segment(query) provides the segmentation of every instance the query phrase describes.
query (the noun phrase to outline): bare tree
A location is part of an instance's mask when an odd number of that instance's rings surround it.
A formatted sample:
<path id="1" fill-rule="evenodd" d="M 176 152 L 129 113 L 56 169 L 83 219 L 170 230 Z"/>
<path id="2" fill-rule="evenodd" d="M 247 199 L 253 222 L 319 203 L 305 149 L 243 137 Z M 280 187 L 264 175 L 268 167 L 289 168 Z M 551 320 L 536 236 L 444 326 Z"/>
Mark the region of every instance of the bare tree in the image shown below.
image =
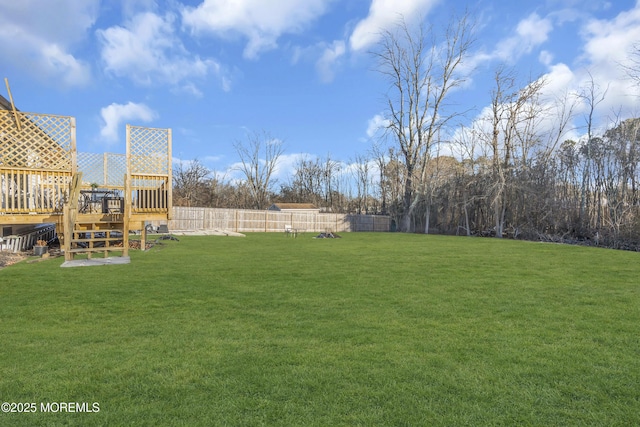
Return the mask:
<path id="1" fill-rule="evenodd" d="M 490 155 L 492 159 L 492 181 L 488 196 L 492 207 L 495 233 L 495 237 L 502 237 L 505 230 L 507 208 L 511 204 L 517 172 L 525 170 L 528 166 L 528 157 L 531 149 L 538 141 L 535 129 L 543 108 L 539 102 L 540 93 L 546 84 L 545 80 L 540 78 L 530 81 L 522 87 L 518 86 L 516 77 L 512 71 L 500 67 L 495 73 L 494 78 L 495 85 L 491 94 L 491 108 L 488 128 L 478 134 L 485 138 L 490 148 Z"/>
<path id="2" fill-rule="evenodd" d="M 281 186 L 281 194 L 287 202 L 297 202 L 312 203 L 320 206 L 320 203 L 323 199 L 322 188 L 324 171 L 320 162 L 317 158 L 312 159 L 307 156 L 303 156 L 298 158 L 294 166 L 295 171 L 288 184 Z"/>
<path id="3" fill-rule="evenodd" d="M 265 209 L 269 201 L 269 193 L 273 184 L 273 175 L 277 166 L 280 157 L 284 150 L 282 141 L 273 137 L 266 132 L 249 134 L 245 143 L 238 141 L 234 144 L 237 153 L 240 158 L 240 163 L 239 168 L 246 178 L 246 183 L 255 209 Z"/>
<path id="4" fill-rule="evenodd" d="M 630 50 L 627 64 L 621 64 L 622 69 L 626 72 L 627 76 L 637 85 L 640 86 L 640 43 L 635 43 Z"/>
<path id="5" fill-rule="evenodd" d="M 326 207 L 338 212 L 340 210 L 336 204 L 337 200 L 334 200 L 337 195 L 336 189 L 340 187 L 336 179 L 341 169 L 341 163 L 331 158 L 330 154 L 327 154 L 327 156 L 323 163 L 323 174 L 322 179 L 324 190 L 324 202 Z"/>
<path id="6" fill-rule="evenodd" d="M 413 212 L 420 198 L 422 180 L 426 179 L 424 170 L 433 144 L 439 131 L 459 113 L 445 111 L 445 103 L 452 89 L 462 84 L 464 77 L 455 74 L 467 56 L 473 43 L 472 27 L 466 14 L 460 19 L 454 19 L 440 36 L 431 28 L 426 29 L 423 23 L 416 29 L 409 28 L 405 21 L 401 20 L 395 29 L 383 32 L 383 37 L 378 50 L 374 53 L 380 65 L 380 72 L 387 77 L 391 85 L 387 101 L 389 125 L 387 129 L 400 149 L 404 166 L 406 170 L 402 203 L 403 217 L 400 226 L 401 231 L 410 231 Z"/>
<path id="7" fill-rule="evenodd" d="M 399 148 L 393 146 L 385 147 L 384 144 L 374 144 L 369 154 L 372 163 L 373 172 L 378 174 L 378 178 L 372 182 L 372 186 L 378 187 L 373 190 L 377 193 L 379 200 L 379 212 L 383 214 L 390 215 L 394 224 L 398 224 L 401 216 L 401 208 L 403 191 L 404 175 L 405 169 L 400 159 Z"/>
<path id="8" fill-rule="evenodd" d="M 368 214 L 369 210 L 369 200 L 370 176 L 371 168 L 370 161 L 365 155 L 356 155 L 354 160 L 352 162 L 353 168 L 352 172 L 355 180 L 357 193 L 357 211 L 359 215 L 363 213 Z"/>
<path id="9" fill-rule="evenodd" d="M 590 79 L 587 85 L 578 96 L 582 100 L 587 104 L 587 113 L 585 119 L 587 129 L 586 142 L 583 147 L 585 156 L 585 167 L 584 165 L 581 187 L 580 212 L 580 223 L 581 227 L 589 227 L 590 220 L 589 217 L 589 188 L 591 184 L 592 153 L 593 141 L 594 114 L 597 106 L 604 101 L 608 88 L 602 91 L 589 73 Z"/>
<path id="10" fill-rule="evenodd" d="M 204 202 L 203 198 L 206 191 L 207 182 L 211 173 L 197 158 L 188 162 L 179 162 L 173 173 L 174 203 L 178 206 L 204 206 Z"/>

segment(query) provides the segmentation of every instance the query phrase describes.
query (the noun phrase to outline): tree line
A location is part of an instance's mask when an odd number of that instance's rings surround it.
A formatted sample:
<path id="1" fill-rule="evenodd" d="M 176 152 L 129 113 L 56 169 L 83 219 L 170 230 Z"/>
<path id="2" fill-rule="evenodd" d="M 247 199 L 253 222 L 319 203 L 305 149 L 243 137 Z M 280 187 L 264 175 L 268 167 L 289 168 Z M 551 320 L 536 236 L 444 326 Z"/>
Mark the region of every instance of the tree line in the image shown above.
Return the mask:
<path id="1" fill-rule="evenodd" d="M 283 150 L 282 142 L 267 133 L 253 134 L 235 146 L 243 179 L 231 180 L 214 175 L 196 160 L 174 168 L 174 202 L 180 205 L 264 209 L 274 202 L 305 202 L 330 211 L 391 215 L 397 231 L 506 237 L 563 242 L 584 242 L 618 248 L 640 249 L 640 202 L 638 168 L 640 157 L 640 119 L 616 117 L 596 126 L 596 108 L 607 97 L 607 88 L 600 87 L 593 79 L 576 93 L 551 96 L 544 76 L 521 82 L 515 71 L 503 66 L 496 69 L 485 107 L 470 124 L 462 124 L 468 112 L 457 110 L 450 97 L 469 77 L 465 64 L 474 45 L 473 24 L 466 15 L 452 20 L 441 32 L 421 25 L 413 27 L 401 20 L 395 28 L 382 33 L 382 40 L 372 53 L 382 76 L 388 81 L 384 132 L 380 139 L 373 142 L 370 150 L 345 162 L 332 158 L 300 157 L 286 182 L 275 182 L 273 177 Z M 626 70 L 630 77 L 640 82 L 640 67 L 633 65 Z M 582 133 L 575 132 L 575 121 L 582 120 Z M 640 64 L 636 50 L 630 64 Z M 582 116 L 576 117 L 576 105 L 582 105 Z"/>

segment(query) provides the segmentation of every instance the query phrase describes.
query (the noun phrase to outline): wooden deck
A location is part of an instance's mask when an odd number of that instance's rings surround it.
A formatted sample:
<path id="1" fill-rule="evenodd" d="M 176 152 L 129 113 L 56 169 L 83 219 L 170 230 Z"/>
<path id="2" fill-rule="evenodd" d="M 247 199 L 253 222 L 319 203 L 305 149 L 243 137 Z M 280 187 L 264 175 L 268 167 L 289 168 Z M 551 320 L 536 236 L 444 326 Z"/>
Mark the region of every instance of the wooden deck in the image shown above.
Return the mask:
<path id="1" fill-rule="evenodd" d="M 4 230 L 23 225 L 51 223 L 55 225 L 67 260 L 73 259 L 74 254 L 117 251 L 126 256 L 128 252 L 128 237 L 131 230 L 141 230 L 144 239 L 145 223 L 152 221 L 169 221 L 172 209 L 171 130 L 126 125 L 126 153 L 84 153 L 76 151 L 75 118 L 69 117 L 30 113 L 0 109 L 0 224 Z M 124 244 L 117 249 L 109 244 L 116 241 L 118 236 Z"/>

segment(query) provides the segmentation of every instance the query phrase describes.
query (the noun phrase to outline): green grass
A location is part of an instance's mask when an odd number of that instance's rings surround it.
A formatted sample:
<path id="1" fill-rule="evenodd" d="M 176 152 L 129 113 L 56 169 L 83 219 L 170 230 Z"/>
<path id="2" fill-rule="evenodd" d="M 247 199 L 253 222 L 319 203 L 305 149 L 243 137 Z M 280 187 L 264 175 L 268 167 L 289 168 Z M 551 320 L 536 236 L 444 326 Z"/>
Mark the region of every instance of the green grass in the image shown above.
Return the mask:
<path id="1" fill-rule="evenodd" d="M 61 258 L 32 263 L 23 262 L 0 271 L 0 402 L 99 402 L 99 413 L 0 413 L 0 425 L 253 426 L 461 426 L 530 425 L 535 426 L 640 425 L 640 253 L 535 243 L 419 235 L 350 233 L 339 239 L 286 238 L 280 234 L 251 234 L 244 238 L 216 237 L 182 237 L 179 242 L 167 241 L 147 252 L 131 251 L 131 264 L 80 268 L 60 268 Z"/>

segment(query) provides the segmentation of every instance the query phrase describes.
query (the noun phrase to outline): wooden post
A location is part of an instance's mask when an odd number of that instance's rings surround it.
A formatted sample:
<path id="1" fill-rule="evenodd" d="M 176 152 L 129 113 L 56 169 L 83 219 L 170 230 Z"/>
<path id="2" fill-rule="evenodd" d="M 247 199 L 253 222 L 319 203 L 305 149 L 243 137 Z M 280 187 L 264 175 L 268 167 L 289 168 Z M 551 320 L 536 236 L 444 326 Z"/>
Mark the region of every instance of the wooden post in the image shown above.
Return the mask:
<path id="1" fill-rule="evenodd" d="M 139 248 L 143 251 L 147 250 L 146 249 L 147 232 L 146 227 L 146 222 L 143 222 L 142 224 L 141 237 L 140 242 L 141 248 Z"/>
<path id="2" fill-rule="evenodd" d="M 74 174 L 70 183 L 69 194 L 69 201 L 63 206 L 64 236 L 64 242 L 65 260 L 69 261 L 73 259 L 73 255 L 71 252 L 71 242 L 73 239 L 75 224 L 77 215 L 79 194 L 82 180 L 82 172 Z"/>
<path id="3" fill-rule="evenodd" d="M 92 227 L 85 230 L 84 237 L 85 239 L 88 234 L 89 238 L 89 248 L 88 246 L 89 251 L 87 253 L 87 259 L 92 259 L 92 251 L 94 247 L 94 243 L 93 240 L 95 235 L 93 231 L 94 224 L 89 225 L 89 226 L 85 225 L 85 227 Z"/>
<path id="4" fill-rule="evenodd" d="M 8 80 L 9 79 L 5 77 L 5 82 L 10 100 L 14 117 L 18 131 L 21 132 L 21 125 L 13 99 Z"/>
<path id="5" fill-rule="evenodd" d="M 71 247 L 71 243 L 72 235 L 73 230 L 70 231 L 68 218 L 69 216 L 69 206 L 67 202 L 63 206 L 62 233 L 62 248 L 64 252 L 65 261 L 69 261 L 73 259 L 73 256 L 70 251 Z"/>
<path id="6" fill-rule="evenodd" d="M 172 131 L 169 127 L 168 132 L 168 167 L 167 190 L 167 220 L 171 220 L 173 217 L 173 209 L 172 188 L 173 184 L 172 179 Z"/>
<path id="7" fill-rule="evenodd" d="M 123 226 L 123 249 L 122 256 L 128 256 L 129 244 L 129 227 L 131 212 L 131 177 L 129 172 L 125 176 L 124 203 Z M 127 124 L 127 134 L 129 130 L 129 126 Z M 126 163 L 129 165 L 129 162 Z"/>

